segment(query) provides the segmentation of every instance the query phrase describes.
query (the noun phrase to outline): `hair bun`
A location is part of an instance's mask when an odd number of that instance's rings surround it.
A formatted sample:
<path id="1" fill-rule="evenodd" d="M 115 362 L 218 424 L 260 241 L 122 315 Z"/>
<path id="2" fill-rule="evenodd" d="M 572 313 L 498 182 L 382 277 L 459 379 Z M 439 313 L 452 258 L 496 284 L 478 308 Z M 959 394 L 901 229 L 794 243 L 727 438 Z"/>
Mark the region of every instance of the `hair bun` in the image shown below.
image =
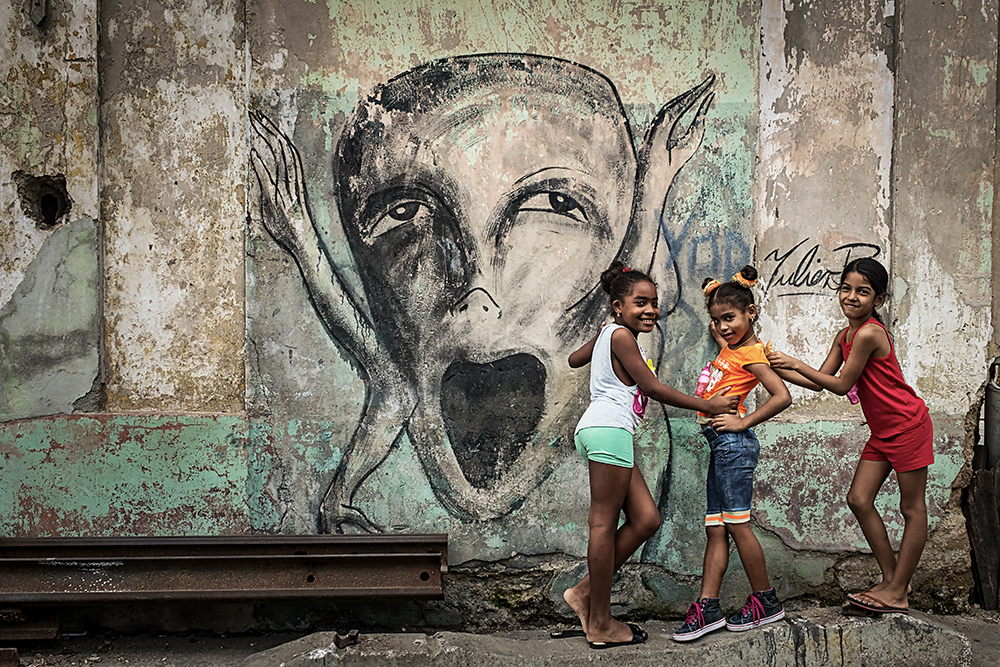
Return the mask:
<path id="1" fill-rule="evenodd" d="M 745 288 L 750 289 L 756 284 L 758 275 L 756 270 L 753 266 L 747 265 L 733 276 L 732 281 Z"/>
<path id="2" fill-rule="evenodd" d="M 702 288 L 704 296 L 708 297 L 712 292 L 722 284 L 717 279 L 706 279 L 703 283 Z"/>
<path id="3" fill-rule="evenodd" d="M 624 264 L 618 260 L 614 260 L 608 268 L 600 275 L 600 283 L 603 291 L 610 295 L 614 280 L 623 272 Z"/>

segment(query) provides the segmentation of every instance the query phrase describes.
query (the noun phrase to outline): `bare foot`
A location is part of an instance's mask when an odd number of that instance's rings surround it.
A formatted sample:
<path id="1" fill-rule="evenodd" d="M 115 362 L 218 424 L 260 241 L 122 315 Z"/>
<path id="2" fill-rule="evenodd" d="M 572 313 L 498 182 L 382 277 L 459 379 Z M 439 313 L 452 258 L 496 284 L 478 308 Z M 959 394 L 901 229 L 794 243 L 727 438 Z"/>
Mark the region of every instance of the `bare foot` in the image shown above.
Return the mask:
<path id="1" fill-rule="evenodd" d="M 621 622 L 614 619 L 610 619 L 610 623 L 601 628 L 592 627 L 587 635 L 588 642 L 611 642 L 615 643 L 628 642 L 633 641 L 634 633 L 631 627 Z"/>
<path id="2" fill-rule="evenodd" d="M 869 592 L 879 592 L 886 589 L 890 584 L 884 580 L 869 589 Z"/>
<path id="3" fill-rule="evenodd" d="M 582 583 L 568 589 L 564 592 L 563 597 L 568 606 L 576 613 L 580 620 L 582 628 L 585 633 L 588 631 L 589 611 L 590 602 L 589 593 L 585 594 L 580 590 Z"/>
<path id="4" fill-rule="evenodd" d="M 875 593 L 886 590 L 891 586 L 891 582 L 883 581 L 869 589 L 869 592 L 875 592 Z M 912 593 L 912 589 L 908 584 L 907 590 L 907 594 Z"/>

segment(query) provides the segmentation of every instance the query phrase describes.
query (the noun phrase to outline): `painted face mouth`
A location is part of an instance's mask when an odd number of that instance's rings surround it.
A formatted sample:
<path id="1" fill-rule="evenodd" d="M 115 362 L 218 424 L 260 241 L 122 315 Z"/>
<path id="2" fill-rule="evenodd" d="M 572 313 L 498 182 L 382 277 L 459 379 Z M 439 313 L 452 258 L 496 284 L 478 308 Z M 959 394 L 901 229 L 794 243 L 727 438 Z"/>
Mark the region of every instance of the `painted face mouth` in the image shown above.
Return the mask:
<path id="1" fill-rule="evenodd" d="M 480 490 L 486 488 L 516 461 L 532 437 L 544 413 L 546 372 L 542 363 L 533 355 L 517 354 L 486 364 L 458 361 L 450 363 L 443 376 L 441 386 L 441 408 L 451 445 L 460 466 L 468 482 Z"/>

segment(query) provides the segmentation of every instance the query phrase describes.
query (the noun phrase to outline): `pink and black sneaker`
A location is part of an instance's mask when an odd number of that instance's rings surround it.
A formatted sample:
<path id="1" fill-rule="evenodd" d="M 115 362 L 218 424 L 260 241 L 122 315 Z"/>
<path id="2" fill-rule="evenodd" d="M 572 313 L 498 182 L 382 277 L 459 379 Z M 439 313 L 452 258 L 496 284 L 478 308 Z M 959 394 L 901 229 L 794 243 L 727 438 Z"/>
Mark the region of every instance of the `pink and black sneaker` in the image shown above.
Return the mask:
<path id="1" fill-rule="evenodd" d="M 772 588 L 768 590 L 756 592 L 749 596 L 743 608 L 726 622 L 727 629 L 731 631 L 744 631 L 785 618 L 785 613 L 781 604 L 777 597 L 775 590 Z"/>
<path id="2" fill-rule="evenodd" d="M 690 606 L 683 626 L 673 634 L 673 639 L 680 642 L 694 640 L 710 632 L 721 628 L 727 624 L 721 609 L 718 598 L 703 598 Z"/>

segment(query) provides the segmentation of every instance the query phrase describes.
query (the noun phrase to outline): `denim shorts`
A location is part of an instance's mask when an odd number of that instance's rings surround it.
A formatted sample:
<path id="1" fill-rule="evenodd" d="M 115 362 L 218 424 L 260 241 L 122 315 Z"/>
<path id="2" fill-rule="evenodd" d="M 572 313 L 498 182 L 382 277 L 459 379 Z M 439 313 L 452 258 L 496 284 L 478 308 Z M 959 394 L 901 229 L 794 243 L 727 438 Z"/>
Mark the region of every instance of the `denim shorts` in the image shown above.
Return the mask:
<path id="1" fill-rule="evenodd" d="M 737 432 L 719 432 L 707 425 L 702 432 L 710 447 L 710 459 L 707 484 L 707 505 L 705 526 L 744 523 L 749 521 L 753 492 L 753 476 L 759 459 L 760 447 L 758 439 L 752 430 Z"/>

